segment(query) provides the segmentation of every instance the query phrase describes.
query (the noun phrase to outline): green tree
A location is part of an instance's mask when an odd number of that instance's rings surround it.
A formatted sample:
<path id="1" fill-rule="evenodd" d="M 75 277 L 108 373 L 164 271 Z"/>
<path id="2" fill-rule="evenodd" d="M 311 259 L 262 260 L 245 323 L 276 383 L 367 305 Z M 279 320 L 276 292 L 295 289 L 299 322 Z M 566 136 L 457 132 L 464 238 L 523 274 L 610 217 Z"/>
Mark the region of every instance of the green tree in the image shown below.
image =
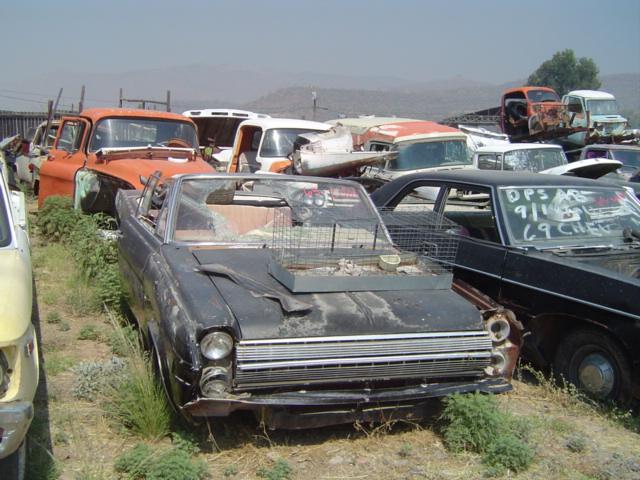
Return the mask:
<path id="1" fill-rule="evenodd" d="M 565 50 L 555 53 L 551 59 L 544 62 L 528 77 L 528 84 L 538 86 L 547 86 L 552 88 L 561 96 L 572 90 L 581 89 L 597 90 L 602 85 L 598 77 L 599 70 L 593 59 L 584 57 L 577 59 L 572 49 L 566 49 Z"/>

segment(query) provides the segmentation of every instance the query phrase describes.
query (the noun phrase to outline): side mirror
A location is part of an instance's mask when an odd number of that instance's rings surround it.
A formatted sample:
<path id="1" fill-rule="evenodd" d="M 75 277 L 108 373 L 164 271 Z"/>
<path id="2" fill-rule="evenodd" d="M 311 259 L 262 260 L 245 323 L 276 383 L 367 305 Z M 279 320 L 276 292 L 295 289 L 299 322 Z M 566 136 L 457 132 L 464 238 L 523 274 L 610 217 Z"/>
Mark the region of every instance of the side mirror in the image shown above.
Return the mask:
<path id="1" fill-rule="evenodd" d="M 15 217 L 17 225 L 22 228 L 26 230 L 27 228 L 27 212 L 25 196 L 22 191 L 10 191 L 10 200 Z"/>

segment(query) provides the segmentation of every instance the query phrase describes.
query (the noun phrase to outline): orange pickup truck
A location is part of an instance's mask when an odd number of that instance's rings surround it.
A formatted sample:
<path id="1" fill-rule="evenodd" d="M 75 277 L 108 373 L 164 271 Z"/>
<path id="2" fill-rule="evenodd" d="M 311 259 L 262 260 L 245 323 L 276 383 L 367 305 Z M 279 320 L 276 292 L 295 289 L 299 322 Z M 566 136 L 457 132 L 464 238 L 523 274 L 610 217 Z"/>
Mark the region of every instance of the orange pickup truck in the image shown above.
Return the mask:
<path id="1" fill-rule="evenodd" d="M 164 178 L 180 173 L 214 172 L 214 168 L 200 158 L 195 123 L 182 115 L 164 112 L 129 109 L 88 109 L 75 116 L 63 117 L 54 144 L 40 170 L 39 207 L 51 194 L 73 197 L 75 207 L 89 213 L 103 212 L 113 214 L 115 197 L 118 189 L 141 189 L 144 185 L 145 178 L 159 170 Z"/>

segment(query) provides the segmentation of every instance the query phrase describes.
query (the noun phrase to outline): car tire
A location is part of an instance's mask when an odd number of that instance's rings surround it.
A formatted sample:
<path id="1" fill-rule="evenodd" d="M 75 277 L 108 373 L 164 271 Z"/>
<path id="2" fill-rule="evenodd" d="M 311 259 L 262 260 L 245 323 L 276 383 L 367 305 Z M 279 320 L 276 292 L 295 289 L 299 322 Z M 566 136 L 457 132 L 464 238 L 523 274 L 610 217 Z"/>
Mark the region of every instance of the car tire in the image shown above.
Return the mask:
<path id="1" fill-rule="evenodd" d="M 7 457 L 1 460 L 0 461 L 0 477 L 4 480 L 23 480 L 26 476 L 26 438 L 17 450 Z"/>
<path id="2" fill-rule="evenodd" d="M 602 400 L 612 400 L 623 404 L 630 403 L 632 390 L 630 365 L 622 348 L 614 339 L 602 332 L 591 330 L 578 330 L 570 333 L 561 341 L 557 348 L 554 365 L 556 372 L 589 396 Z"/>

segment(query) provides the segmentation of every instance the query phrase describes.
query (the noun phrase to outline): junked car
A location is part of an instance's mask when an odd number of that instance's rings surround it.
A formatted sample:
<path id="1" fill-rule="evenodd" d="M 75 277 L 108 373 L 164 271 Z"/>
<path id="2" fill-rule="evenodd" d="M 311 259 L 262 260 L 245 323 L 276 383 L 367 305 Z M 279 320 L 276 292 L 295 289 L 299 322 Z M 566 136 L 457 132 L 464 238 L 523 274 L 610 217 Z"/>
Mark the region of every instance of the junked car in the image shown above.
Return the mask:
<path id="1" fill-rule="evenodd" d="M 265 118 L 270 118 L 269 115 L 249 111 L 234 109 L 196 109 L 183 112 L 183 115 L 193 120 L 197 127 L 199 144 L 203 158 L 207 161 L 212 161 L 221 166 L 225 166 L 229 163 L 236 133 L 241 122 L 248 119 Z"/>
<path id="2" fill-rule="evenodd" d="M 195 125 L 191 120 L 181 115 L 165 112 L 130 109 L 88 109 L 75 116 L 62 117 L 55 142 L 45 161 L 41 163 L 38 202 L 40 208 L 48 196 L 59 195 L 72 197 L 77 208 L 89 213 L 103 212 L 113 214 L 115 196 L 118 189 L 133 189 L 142 187 L 144 179 L 158 169 L 166 177 L 178 173 L 213 172 L 214 168 L 200 158 Z"/>
<path id="3" fill-rule="evenodd" d="M 625 402 L 640 397 L 640 352 L 637 347 L 640 340 L 640 220 L 640 204 L 634 196 L 622 187 L 588 179 L 521 172 L 464 171 L 415 175 L 401 178 L 384 186 L 371 195 L 378 208 L 439 213 L 461 226 L 459 246 L 454 264 L 456 275 L 514 311 L 525 327 L 524 355 L 540 366 L 553 368 L 555 372 L 595 397 Z M 424 188 L 439 190 L 435 202 L 421 193 Z"/>
<path id="4" fill-rule="evenodd" d="M 574 162 L 569 162 L 561 146 L 552 144 L 532 143 L 502 144 L 478 147 L 474 153 L 473 162 L 474 167 L 484 170 L 502 170 L 523 171 L 561 175 L 569 174 L 589 178 L 598 178 L 615 170 L 621 166 L 620 161 L 605 159 L 586 159 Z"/>
<path id="5" fill-rule="evenodd" d="M 588 159 L 601 158 L 615 160 L 621 162 L 621 166 L 615 173 L 621 180 L 631 181 L 640 175 L 640 145 L 624 144 L 595 144 L 586 146 L 579 151 L 579 160 Z"/>
<path id="6" fill-rule="evenodd" d="M 152 349 L 167 393 L 174 407 L 188 417 L 224 417 L 239 409 L 252 411 L 270 428 L 302 428 L 362 420 L 422 416 L 425 399 L 455 392 L 500 392 L 510 389 L 509 381 L 520 349 L 520 327 L 512 314 L 461 281 L 453 284 L 450 268 L 440 260 L 454 256 L 455 242 L 449 231 L 456 226 L 440 216 L 421 221 L 404 217 L 384 224 L 363 188 L 357 183 L 339 179 L 278 175 L 244 174 L 177 175 L 160 186 L 157 177 L 150 178 L 143 192 L 120 190 L 117 200 L 121 272 L 128 289 L 131 310 Z M 404 238 L 405 246 L 429 243 L 433 247 L 429 255 L 418 255 L 392 244 L 388 231 L 408 222 L 414 227 Z"/>
<path id="7" fill-rule="evenodd" d="M 24 439 L 34 415 L 33 401 L 38 383 L 39 373 L 38 349 L 36 334 L 32 322 L 33 306 L 32 276 L 27 227 L 25 198 L 23 193 L 18 191 L 9 191 L 6 179 L 6 168 L 0 168 L 0 471 L 2 478 L 21 478 L 24 473 L 25 461 Z"/>
<path id="8" fill-rule="evenodd" d="M 294 150 L 296 141 L 301 134 L 327 132 L 332 127 L 324 123 L 296 119 L 278 118 L 256 118 L 243 121 L 238 128 L 234 142 L 230 160 L 226 172 L 233 173 L 238 172 L 283 173 L 291 170 L 293 162 L 291 156 Z"/>
<path id="9" fill-rule="evenodd" d="M 53 146 L 60 122 L 54 119 L 49 126 L 49 130 L 45 133 L 47 122 L 43 122 L 38 125 L 29 136 L 31 138 L 28 152 L 16 158 L 16 174 L 19 180 L 29 185 L 37 196 L 39 189 L 39 172 L 42 162 L 46 160 L 49 149 Z"/>
<path id="10" fill-rule="evenodd" d="M 450 170 L 472 168 L 470 151 L 467 146 L 467 135 L 457 129 L 429 121 L 398 118 L 370 117 L 333 119 L 330 123 L 346 127 L 351 130 L 354 145 L 368 151 L 397 153 L 394 157 L 386 160 L 382 165 L 365 167 L 361 176 L 383 183 L 401 176 L 423 171 Z"/>
<path id="11" fill-rule="evenodd" d="M 637 133 L 626 129 L 629 121 L 620 114 L 618 105 L 614 95 L 606 92 L 591 90 L 576 90 L 568 93 L 562 97 L 562 102 L 566 105 L 571 116 L 571 127 L 581 127 L 582 131 L 570 135 L 560 140 L 564 143 L 573 147 L 578 147 L 597 142 L 605 142 L 609 139 L 620 140 L 624 138 L 638 138 Z"/>

